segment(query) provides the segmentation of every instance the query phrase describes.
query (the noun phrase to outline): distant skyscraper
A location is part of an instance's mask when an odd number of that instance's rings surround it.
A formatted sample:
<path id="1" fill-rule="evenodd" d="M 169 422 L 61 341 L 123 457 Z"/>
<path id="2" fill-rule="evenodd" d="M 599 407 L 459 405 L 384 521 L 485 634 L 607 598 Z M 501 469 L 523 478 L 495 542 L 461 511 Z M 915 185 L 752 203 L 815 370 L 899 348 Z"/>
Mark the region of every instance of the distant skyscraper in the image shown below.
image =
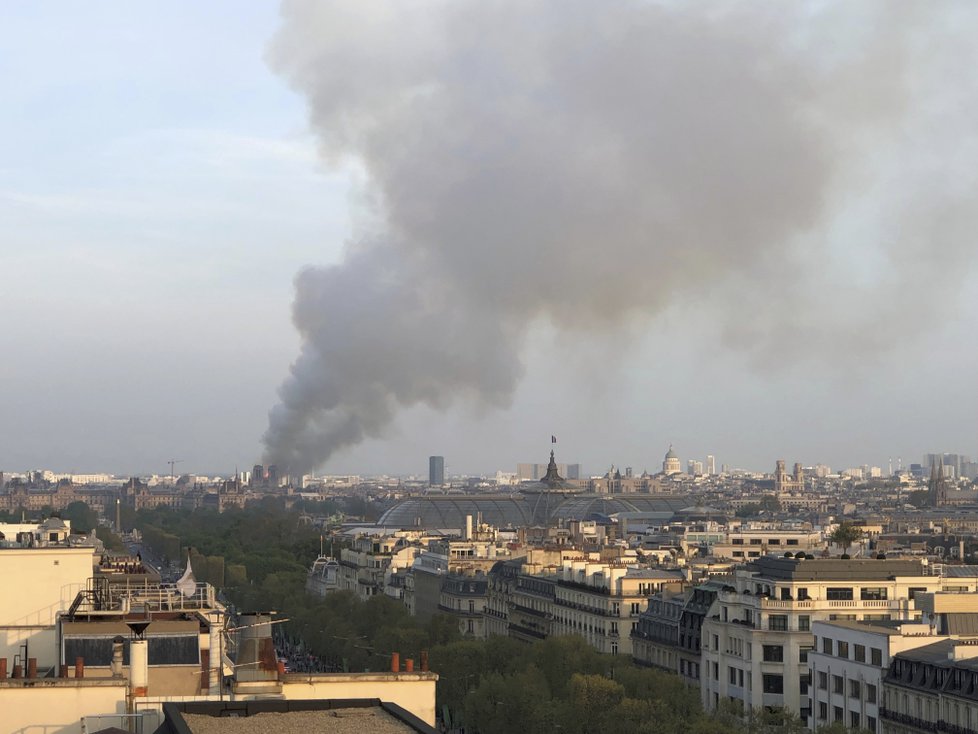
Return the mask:
<path id="1" fill-rule="evenodd" d="M 251 483 L 255 486 L 259 486 L 263 483 L 264 477 L 264 467 L 260 464 L 254 465 L 251 477 Z"/>
<path id="2" fill-rule="evenodd" d="M 444 485 L 444 456 L 429 456 L 429 485 L 438 486 Z"/>
<path id="3" fill-rule="evenodd" d="M 716 475 L 716 461 L 714 455 L 708 455 L 706 458 L 706 473 L 709 475 Z"/>

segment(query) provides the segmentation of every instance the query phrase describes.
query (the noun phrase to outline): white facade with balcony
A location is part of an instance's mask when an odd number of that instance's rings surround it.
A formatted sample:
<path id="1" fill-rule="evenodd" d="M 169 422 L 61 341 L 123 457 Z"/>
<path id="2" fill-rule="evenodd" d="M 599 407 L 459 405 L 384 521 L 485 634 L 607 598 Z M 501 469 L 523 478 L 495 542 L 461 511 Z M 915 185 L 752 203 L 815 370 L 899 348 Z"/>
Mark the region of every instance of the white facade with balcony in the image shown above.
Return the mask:
<path id="1" fill-rule="evenodd" d="M 905 619 L 913 614 L 913 602 L 909 600 L 916 591 L 939 591 L 941 578 L 927 575 L 921 563 L 914 561 L 818 559 L 803 560 L 768 556 L 737 570 L 729 585 L 720 591 L 702 627 L 702 702 L 707 709 L 715 709 L 722 700 L 738 701 L 744 708 L 785 707 L 806 720 L 809 713 L 809 654 L 813 647 L 812 624 L 817 621 L 875 619 Z"/>
<path id="2" fill-rule="evenodd" d="M 872 622 L 826 621 L 813 623 L 814 646 L 809 655 L 810 676 L 811 714 L 807 722 L 812 730 L 824 725 L 839 722 L 850 728 L 865 729 L 875 734 L 880 731 L 880 709 L 883 705 L 882 682 L 893 655 L 943 639 L 929 624 L 913 621 Z"/>

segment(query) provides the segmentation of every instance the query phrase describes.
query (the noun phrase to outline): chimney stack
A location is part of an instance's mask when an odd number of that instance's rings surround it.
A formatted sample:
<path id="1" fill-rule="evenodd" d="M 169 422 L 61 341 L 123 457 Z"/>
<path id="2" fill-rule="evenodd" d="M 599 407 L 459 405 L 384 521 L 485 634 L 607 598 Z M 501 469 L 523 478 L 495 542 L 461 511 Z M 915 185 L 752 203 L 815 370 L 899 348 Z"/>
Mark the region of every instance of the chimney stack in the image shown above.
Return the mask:
<path id="1" fill-rule="evenodd" d="M 133 639 L 130 643 L 130 687 L 132 697 L 146 697 L 148 693 L 148 643 L 146 639 Z"/>
<path id="2" fill-rule="evenodd" d="M 124 638 L 120 635 L 113 638 L 112 653 L 112 660 L 110 668 L 112 677 L 117 678 L 121 678 L 123 674 Z"/>

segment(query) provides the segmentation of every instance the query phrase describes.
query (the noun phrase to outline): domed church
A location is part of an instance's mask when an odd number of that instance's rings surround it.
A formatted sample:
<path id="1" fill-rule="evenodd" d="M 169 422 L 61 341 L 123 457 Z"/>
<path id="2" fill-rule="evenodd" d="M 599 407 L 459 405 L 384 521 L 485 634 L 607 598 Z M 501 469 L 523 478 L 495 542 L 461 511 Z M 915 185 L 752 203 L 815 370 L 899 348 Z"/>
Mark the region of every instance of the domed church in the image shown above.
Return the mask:
<path id="1" fill-rule="evenodd" d="M 682 472 L 681 463 L 679 456 L 675 452 L 671 444 L 664 458 L 662 471 L 666 476 L 677 474 Z"/>

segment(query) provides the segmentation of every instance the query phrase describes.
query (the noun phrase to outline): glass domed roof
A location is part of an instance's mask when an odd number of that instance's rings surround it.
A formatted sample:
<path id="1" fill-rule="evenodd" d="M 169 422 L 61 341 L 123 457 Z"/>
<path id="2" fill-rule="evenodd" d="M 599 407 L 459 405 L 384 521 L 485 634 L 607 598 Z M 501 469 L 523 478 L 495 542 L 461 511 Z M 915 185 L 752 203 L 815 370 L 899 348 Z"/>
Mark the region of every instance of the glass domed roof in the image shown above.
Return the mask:
<path id="1" fill-rule="evenodd" d="M 515 527 L 531 524 L 531 509 L 523 497 L 516 495 L 484 495 L 480 496 L 437 496 L 415 497 L 402 500 L 383 513 L 377 524 L 383 526 L 409 528 L 414 527 L 431 529 L 440 528 L 465 528 L 466 515 L 471 515 L 474 521 L 480 513 L 483 521 L 498 528 Z"/>

